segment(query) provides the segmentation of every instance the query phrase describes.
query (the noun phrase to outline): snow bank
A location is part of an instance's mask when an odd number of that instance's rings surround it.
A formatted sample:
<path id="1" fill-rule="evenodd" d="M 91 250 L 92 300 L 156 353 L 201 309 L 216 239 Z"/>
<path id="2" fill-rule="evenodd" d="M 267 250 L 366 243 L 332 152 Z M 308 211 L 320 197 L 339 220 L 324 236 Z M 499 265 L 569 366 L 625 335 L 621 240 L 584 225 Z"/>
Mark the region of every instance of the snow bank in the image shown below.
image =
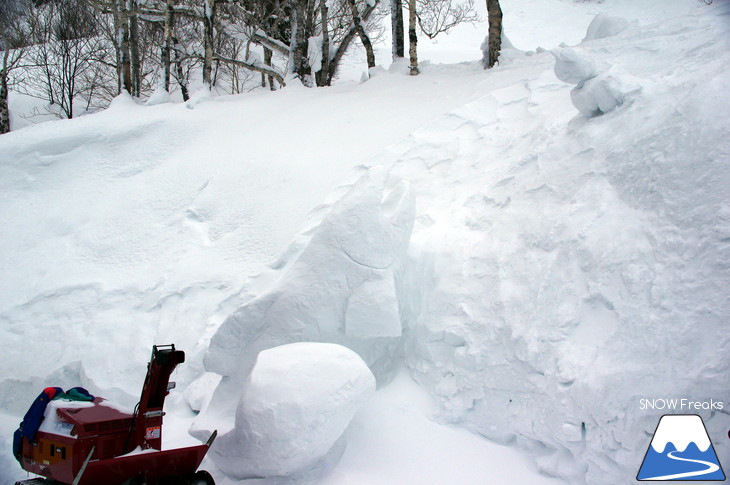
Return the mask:
<path id="1" fill-rule="evenodd" d="M 412 241 L 409 279 L 420 284 L 410 286 L 406 359 L 415 377 L 442 400 L 441 417 L 500 442 L 515 442 L 539 454 L 539 469 L 577 483 L 612 484 L 633 480 L 662 411 L 641 409 L 641 398 L 686 397 L 695 400 L 724 400 L 730 385 L 729 272 L 730 199 L 730 144 L 730 126 L 721 116 L 730 109 L 726 80 L 728 23 L 720 14 L 729 7 L 721 5 L 710 11 L 623 33 L 619 42 L 609 36 L 578 48 L 604 72 L 605 66 L 642 88 L 641 95 L 605 117 L 574 118 L 567 90 L 550 73 L 502 88 L 427 125 L 377 159 L 377 163 L 391 163 L 393 174 L 411 180 L 420 199 Z M 728 415 L 701 411 L 709 429 L 720 430 L 718 445 L 727 450 Z M 582 79 L 591 62 L 579 60 L 558 75 Z M 549 62 L 549 56 L 537 53 L 533 62 Z"/>
<path id="2" fill-rule="evenodd" d="M 375 392 L 375 379 L 363 360 L 351 350 L 335 344 L 305 342 L 285 345 L 266 350 L 260 353 L 243 389 L 236 413 L 234 429 L 216 440 L 209 455 L 223 472 L 232 477 L 241 478 L 305 475 L 321 470 L 323 462 L 338 441 L 357 410 Z"/>

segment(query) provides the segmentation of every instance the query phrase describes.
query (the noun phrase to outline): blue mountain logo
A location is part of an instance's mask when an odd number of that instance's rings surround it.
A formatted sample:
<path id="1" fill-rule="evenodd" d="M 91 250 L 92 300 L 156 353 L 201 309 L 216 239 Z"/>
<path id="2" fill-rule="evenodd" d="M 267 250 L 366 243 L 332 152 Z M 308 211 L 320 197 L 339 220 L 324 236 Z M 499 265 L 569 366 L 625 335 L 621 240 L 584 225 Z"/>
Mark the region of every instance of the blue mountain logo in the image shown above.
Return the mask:
<path id="1" fill-rule="evenodd" d="M 701 417 L 697 415 L 664 415 L 660 420 L 636 478 L 640 481 L 688 480 L 699 481 L 724 481 L 726 478 L 718 459 Z"/>

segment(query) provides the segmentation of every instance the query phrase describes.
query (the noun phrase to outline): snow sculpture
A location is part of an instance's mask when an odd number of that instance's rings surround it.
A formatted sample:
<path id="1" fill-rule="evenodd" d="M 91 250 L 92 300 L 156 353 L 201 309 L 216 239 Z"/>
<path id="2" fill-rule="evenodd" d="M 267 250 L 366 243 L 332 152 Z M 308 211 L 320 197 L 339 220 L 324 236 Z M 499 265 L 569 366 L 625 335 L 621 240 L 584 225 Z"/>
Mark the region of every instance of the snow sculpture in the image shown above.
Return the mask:
<path id="1" fill-rule="evenodd" d="M 235 428 L 217 439 L 209 455 L 226 474 L 236 478 L 300 476 L 315 473 L 320 469 L 335 446 L 357 410 L 375 392 L 375 379 L 365 363 L 355 352 L 336 344 L 306 342 L 285 345 L 260 352 L 249 378 L 245 383 L 235 418 Z"/>
<path id="2" fill-rule="evenodd" d="M 399 281 L 415 217 L 414 198 L 408 182 L 390 179 L 386 171 L 372 168 L 331 208 L 319 225 L 309 232 L 308 241 L 300 248 L 295 247 L 287 252 L 276 282 L 268 291 L 250 300 L 231 314 L 212 337 L 205 359 L 206 370 L 223 376 L 206 410 L 201 413 L 190 432 L 201 438 L 214 429 L 221 429 L 219 417 L 224 420 L 233 415 L 240 387 L 247 377 L 259 352 L 280 345 L 301 341 L 329 342 L 341 344 L 357 352 L 371 369 L 378 379 L 386 379 L 392 374 L 394 358 L 400 344 L 402 330 L 399 306 Z"/>
<path id="3" fill-rule="evenodd" d="M 206 370 L 241 380 L 248 375 L 256 355 L 260 350 L 295 341 L 328 341 L 342 344 L 357 350 L 377 375 L 388 371 L 388 362 L 400 339 L 401 327 L 398 305 L 397 279 L 406 251 L 414 220 L 414 199 L 408 182 L 397 181 L 390 185 L 386 171 L 374 170 L 364 175 L 336 205 L 313 232 L 307 245 L 295 259 L 283 268 L 278 283 L 266 293 L 246 303 L 226 319 L 213 337 L 205 358 Z"/>
<path id="4" fill-rule="evenodd" d="M 571 101 L 581 114 L 589 118 L 602 115 L 611 111 L 625 102 L 629 93 L 636 92 L 635 88 L 627 86 L 616 77 L 610 74 L 599 74 L 593 60 L 585 54 L 574 49 L 562 47 L 551 51 L 556 60 L 554 69 L 556 76 L 562 81 L 577 85 L 571 92 Z"/>

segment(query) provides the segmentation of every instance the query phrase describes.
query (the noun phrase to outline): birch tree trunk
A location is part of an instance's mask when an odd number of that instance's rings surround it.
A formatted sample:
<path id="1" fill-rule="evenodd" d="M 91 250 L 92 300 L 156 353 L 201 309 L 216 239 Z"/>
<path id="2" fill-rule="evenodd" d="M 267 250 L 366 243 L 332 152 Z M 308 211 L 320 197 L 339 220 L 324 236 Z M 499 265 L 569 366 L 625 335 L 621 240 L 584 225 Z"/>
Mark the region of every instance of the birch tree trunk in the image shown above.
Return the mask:
<path id="1" fill-rule="evenodd" d="M 179 53 L 179 44 L 173 36 L 173 49 L 178 83 L 180 87 L 182 97 L 185 102 L 189 100 L 189 92 L 184 71 L 182 64 L 182 60 Z"/>
<path id="2" fill-rule="evenodd" d="M 392 55 L 393 61 L 404 57 L 404 43 L 403 7 L 402 0 L 391 0 L 391 11 L 392 45 Z"/>
<path id="3" fill-rule="evenodd" d="M 10 132 L 10 125 L 8 101 L 8 85 L 9 63 L 9 55 L 10 51 L 9 47 L 6 47 L 3 53 L 2 65 L 0 65 L 0 134 L 4 134 Z"/>
<path id="4" fill-rule="evenodd" d="M 311 86 L 311 69 L 308 58 L 308 44 L 306 24 L 306 9 L 305 0 L 297 0 L 292 4 L 291 17 L 291 42 L 290 40 L 291 56 L 290 63 L 292 67 L 292 72 L 296 74 L 305 86 Z"/>
<path id="5" fill-rule="evenodd" d="M 273 59 L 273 52 L 271 49 L 264 47 L 264 61 L 265 65 L 271 67 Z M 274 83 L 274 79 L 273 75 L 268 74 L 268 82 L 270 90 L 273 91 L 277 89 Z M 265 73 L 262 73 L 262 79 L 265 75 Z"/>
<path id="6" fill-rule="evenodd" d="M 350 7 L 353 19 L 354 28 L 360 39 L 366 51 L 366 55 L 368 68 L 372 68 L 375 67 L 375 59 L 372 44 L 363 26 L 363 22 L 356 4 L 355 0 L 349 0 Z"/>
<path id="7" fill-rule="evenodd" d="M 328 16 L 328 8 L 326 4 L 326 0 L 320 0 L 320 14 L 322 38 L 322 57 L 320 70 L 315 74 L 316 78 L 316 82 L 318 86 L 323 86 L 327 85 L 327 80 L 330 67 L 329 68 L 330 60 L 330 44 L 328 24 L 329 19 Z"/>
<path id="8" fill-rule="evenodd" d="M 115 0 L 114 4 L 115 8 L 114 10 L 116 37 L 116 41 L 118 52 L 118 64 L 117 62 L 119 93 L 125 89 L 128 93 L 132 93 L 132 75 L 130 51 L 129 36 L 128 11 L 124 0 Z"/>
<path id="9" fill-rule="evenodd" d="M 410 75 L 419 75 L 417 53 L 417 35 L 416 28 L 417 24 L 416 7 L 416 0 L 409 0 L 409 46 L 410 68 Z"/>
<path id="10" fill-rule="evenodd" d="M 482 61 L 485 68 L 492 68 L 498 61 L 501 48 L 502 22 L 503 14 L 498 0 L 487 0 L 488 21 L 489 25 L 488 38 L 488 48 Z"/>
<path id="11" fill-rule="evenodd" d="M 141 66 L 139 44 L 138 5 L 136 0 L 128 0 L 127 11 L 128 9 L 129 33 L 130 65 L 131 87 L 130 94 L 135 97 L 139 97 L 141 89 Z"/>
<path id="12" fill-rule="evenodd" d="M 203 83 L 207 85 L 209 89 L 212 88 L 212 66 L 213 62 L 214 34 L 215 0 L 204 0 L 204 13 L 203 17 L 204 35 L 204 48 L 203 71 Z"/>
<path id="13" fill-rule="evenodd" d="M 165 37 L 161 53 L 163 69 L 163 79 L 165 91 L 169 93 L 170 91 L 171 68 L 172 60 L 171 51 L 173 47 L 174 12 L 174 0 L 166 0 L 166 6 L 164 22 L 164 33 Z"/>

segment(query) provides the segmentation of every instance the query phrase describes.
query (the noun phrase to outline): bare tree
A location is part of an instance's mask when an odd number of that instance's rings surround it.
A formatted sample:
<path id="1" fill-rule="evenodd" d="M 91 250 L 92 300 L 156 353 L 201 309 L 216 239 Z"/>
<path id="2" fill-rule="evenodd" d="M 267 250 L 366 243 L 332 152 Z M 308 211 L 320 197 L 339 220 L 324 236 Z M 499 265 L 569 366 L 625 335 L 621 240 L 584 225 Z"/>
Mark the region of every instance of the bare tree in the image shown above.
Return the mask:
<path id="1" fill-rule="evenodd" d="M 23 5 L 13 5 L 7 4 L 0 13 L 0 56 L 1 60 L 0 67 L 0 135 L 10 132 L 10 115 L 8 101 L 11 72 L 21 67 L 25 52 L 24 48 L 28 45 L 27 33 L 22 20 L 24 16 Z"/>
<path id="2" fill-rule="evenodd" d="M 369 68 L 375 67 L 375 58 L 371 41 L 364 27 L 359 9 L 355 0 L 348 0 L 352 16 L 352 24 L 366 51 L 367 63 Z"/>
<path id="3" fill-rule="evenodd" d="M 479 17 L 474 11 L 474 0 L 409 0 L 408 8 L 409 12 L 409 41 L 410 75 L 419 75 L 417 48 L 417 28 L 431 40 L 441 33 L 445 33 L 454 27 L 462 23 L 473 23 L 479 21 Z"/>
<path id="4" fill-rule="evenodd" d="M 457 25 L 464 23 L 474 23 L 480 20 L 478 15 L 474 12 L 474 0 L 417 0 L 417 11 L 416 13 L 421 31 L 431 40 L 441 33 L 445 33 Z"/>
<path id="5" fill-rule="evenodd" d="M 3 43 L 3 49 L 0 53 L 2 57 L 2 64 L 0 64 L 0 134 L 4 134 L 10 132 L 10 117 L 8 101 L 9 89 L 9 77 L 11 72 L 18 67 L 22 59 L 24 51 L 21 49 L 12 49 Z"/>
<path id="6" fill-rule="evenodd" d="M 31 27 L 36 45 L 28 52 L 40 76 L 29 76 L 27 93 L 36 96 L 42 94 L 53 105 L 57 106 L 62 117 L 70 118 L 74 117 L 74 105 L 78 97 L 90 98 L 97 87 L 98 74 L 94 72 L 96 55 L 103 49 L 103 43 L 98 33 L 96 20 L 93 11 L 85 4 L 79 0 L 58 0 L 37 9 L 31 17 Z"/>

